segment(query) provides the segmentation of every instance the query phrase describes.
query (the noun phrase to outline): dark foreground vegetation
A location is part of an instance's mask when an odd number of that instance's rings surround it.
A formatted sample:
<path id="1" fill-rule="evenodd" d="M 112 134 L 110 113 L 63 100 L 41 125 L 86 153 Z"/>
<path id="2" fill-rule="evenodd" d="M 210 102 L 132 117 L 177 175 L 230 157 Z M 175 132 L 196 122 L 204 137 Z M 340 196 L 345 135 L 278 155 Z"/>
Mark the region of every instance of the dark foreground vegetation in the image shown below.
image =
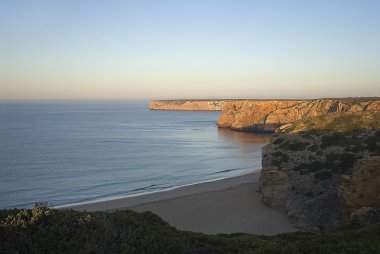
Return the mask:
<path id="1" fill-rule="evenodd" d="M 306 253 L 380 253 L 380 226 L 373 226 L 369 228 L 349 227 L 339 232 L 332 232 L 324 234 L 307 233 L 303 232 L 282 234 L 275 236 L 261 236 L 246 234 L 218 235 L 207 235 L 198 233 L 179 231 L 169 225 L 159 217 L 151 213 L 138 213 L 130 211 L 102 212 L 82 212 L 55 210 L 43 207 L 37 207 L 31 210 L 0 210 L 0 253 L 177 253 Z"/>

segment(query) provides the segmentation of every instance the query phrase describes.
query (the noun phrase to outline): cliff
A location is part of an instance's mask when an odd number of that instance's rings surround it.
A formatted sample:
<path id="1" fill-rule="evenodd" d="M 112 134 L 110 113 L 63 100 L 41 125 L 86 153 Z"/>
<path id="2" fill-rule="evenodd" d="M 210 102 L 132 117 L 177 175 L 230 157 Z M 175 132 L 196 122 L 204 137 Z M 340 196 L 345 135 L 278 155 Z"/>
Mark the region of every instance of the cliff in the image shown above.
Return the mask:
<path id="1" fill-rule="evenodd" d="M 156 101 L 151 101 L 149 107 L 150 110 L 168 110 L 189 111 L 219 111 L 223 108 L 222 107 L 225 102 L 225 100 L 160 100 Z"/>
<path id="2" fill-rule="evenodd" d="M 149 106 L 150 110 L 169 110 L 192 111 L 222 111 L 222 115 L 218 118 L 218 127 L 242 131 L 263 132 L 273 132 L 280 126 L 308 117 L 316 116 L 336 112 L 350 112 L 373 111 L 380 111 L 380 98 L 348 98 L 346 99 L 327 99 L 305 100 L 163 100 L 151 101 Z"/>
<path id="3" fill-rule="evenodd" d="M 380 111 L 380 98 L 365 98 L 351 99 L 328 99 L 306 100 L 254 100 L 226 101 L 222 106 L 222 114 L 218 120 L 218 127 L 244 131 L 255 131 L 274 132 L 279 126 L 290 123 L 303 118 L 321 115 L 336 112 L 350 112 L 373 111 Z"/>
<path id="4" fill-rule="evenodd" d="M 282 127 L 273 136 L 270 143 L 263 148 L 263 156 L 262 161 L 263 167 L 260 178 L 260 190 L 262 194 L 264 203 L 271 207 L 287 214 L 298 227 L 309 230 L 330 230 L 351 222 L 356 219 L 369 221 L 368 216 L 372 211 L 379 211 L 380 199 L 380 112 L 338 112 L 304 119 Z M 355 108 L 362 111 L 363 103 L 359 103 Z M 338 106 L 347 104 L 338 103 Z M 353 109 L 353 105 L 347 109 Z"/>

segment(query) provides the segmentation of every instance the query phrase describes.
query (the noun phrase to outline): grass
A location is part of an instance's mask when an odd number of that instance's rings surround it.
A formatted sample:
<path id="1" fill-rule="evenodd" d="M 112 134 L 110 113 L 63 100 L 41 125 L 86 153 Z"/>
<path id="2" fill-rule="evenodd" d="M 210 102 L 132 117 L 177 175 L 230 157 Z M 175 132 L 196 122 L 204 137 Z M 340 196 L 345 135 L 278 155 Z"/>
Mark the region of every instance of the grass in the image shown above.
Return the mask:
<path id="1" fill-rule="evenodd" d="M 379 128 L 380 124 L 380 114 L 376 112 L 373 112 L 369 114 L 343 114 L 338 117 L 334 118 L 326 123 L 324 127 L 325 130 L 335 131 L 336 130 L 344 132 L 351 132 L 355 131 L 359 129 L 375 129 Z"/>

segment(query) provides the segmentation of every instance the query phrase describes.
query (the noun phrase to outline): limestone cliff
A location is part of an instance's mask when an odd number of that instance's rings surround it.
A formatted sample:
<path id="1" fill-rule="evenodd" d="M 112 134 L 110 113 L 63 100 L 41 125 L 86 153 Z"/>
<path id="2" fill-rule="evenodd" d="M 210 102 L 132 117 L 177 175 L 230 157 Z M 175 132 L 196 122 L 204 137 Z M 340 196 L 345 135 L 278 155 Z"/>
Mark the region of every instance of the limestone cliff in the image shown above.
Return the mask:
<path id="1" fill-rule="evenodd" d="M 189 111 L 219 111 L 223 108 L 222 107 L 225 102 L 225 100 L 160 100 L 156 101 L 151 101 L 149 107 L 150 110 L 168 110 Z"/>
<path id="2" fill-rule="evenodd" d="M 373 111 L 380 111 L 380 98 L 359 98 L 357 99 L 328 99 L 306 100 L 254 100 L 226 101 L 222 107 L 222 114 L 218 120 L 218 127 L 244 131 L 265 131 L 272 132 L 278 127 L 285 124 L 290 123 L 303 118 L 321 115 L 334 112 L 350 112 Z"/>
<path id="3" fill-rule="evenodd" d="M 269 144 L 263 148 L 262 170 L 260 180 L 260 190 L 262 194 L 264 203 L 287 214 L 295 224 L 301 228 L 309 230 L 329 230 L 351 221 L 354 217 L 363 216 L 380 205 L 380 112 L 340 112 L 305 119 L 297 121 L 284 127 L 274 134 Z M 362 104 L 355 106 L 362 111 Z"/>

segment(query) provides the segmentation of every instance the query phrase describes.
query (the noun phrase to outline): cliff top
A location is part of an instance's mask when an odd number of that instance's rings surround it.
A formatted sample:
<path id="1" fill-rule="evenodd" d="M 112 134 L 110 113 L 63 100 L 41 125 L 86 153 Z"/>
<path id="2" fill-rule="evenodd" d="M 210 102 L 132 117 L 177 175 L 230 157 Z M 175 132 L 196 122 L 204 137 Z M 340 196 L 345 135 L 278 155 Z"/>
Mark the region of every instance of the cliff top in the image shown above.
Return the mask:
<path id="1" fill-rule="evenodd" d="M 264 99 L 254 98 L 249 98 L 233 99 L 229 98 L 213 99 L 206 99 L 208 98 L 202 99 L 171 99 L 153 100 L 151 101 L 164 102 L 174 102 L 178 101 L 182 102 L 189 101 L 304 101 L 325 100 L 339 100 L 360 101 L 373 101 L 380 100 L 380 97 L 342 97 L 340 98 L 309 98 L 305 99 L 296 98 L 298 99 L 282 98 L 276 98 L 268 99 L 262 98 Z"/>
<path id="2" fill-rule="evenodd" d="M 282 126 L 278 129 L 279 132 L 292 133 L 303 131 L 312 130 L 325 131 L 348 132 L 359 130 L 373 130 L 380 129 L 380 112 L 372 112 L 367 111 L 363 112 L 338 112 L 321 115 L 314 117 L 307 118 L 299 120 L 293 123 Z"/>

